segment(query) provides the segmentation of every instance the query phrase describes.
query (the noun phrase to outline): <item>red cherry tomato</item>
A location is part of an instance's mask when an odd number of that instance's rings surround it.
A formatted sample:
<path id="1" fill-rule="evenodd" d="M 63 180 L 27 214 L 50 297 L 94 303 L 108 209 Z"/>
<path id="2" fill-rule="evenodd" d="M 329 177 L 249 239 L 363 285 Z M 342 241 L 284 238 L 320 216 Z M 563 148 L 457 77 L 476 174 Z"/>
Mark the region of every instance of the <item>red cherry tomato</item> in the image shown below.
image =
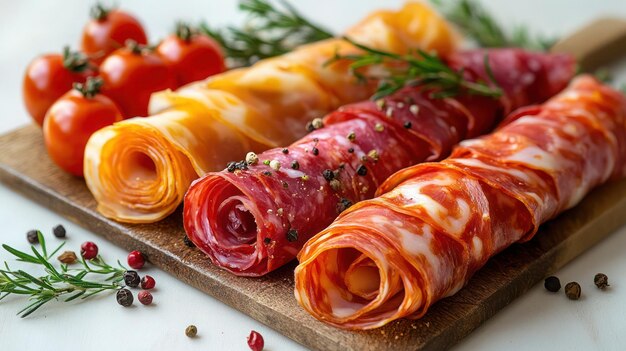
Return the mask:
<path id="1" fill-rule="evenodd" d="M 71 89 L 74 82 L 84 82 L 87 77 L 96 74 L 95 70 L 84 55 L 71 51 L 66 47 L 63 54 L 48 54 L 37 58 L 28 66 L 24 76 L 22 89 L 25 106 L 28 112 L 39 125 L 43 125 L 43 121 L 46 113 L 52 104 L 60 97 Z"/>
<path id="2" fill-rule="evenodd" d="M 222 52 L 218 43 L 211 38 L 202 34 L 196 33 L 187 25 L 179 23 L 176 30 L 176 34 L 169 36 L 160 43 L 157 48 L 157 52 L 173 70 L 176 75 L 178 85 L 180 86 L 195 81 L 204 79 L 212 75 L 222 72 L 226 69 Z"/>
<path id="3" fill-rule="evenodd" d="M 66 171 L 77 176 L 83 176 L 83 159 L 85 146 L 90 136 L 98 130 L 123 119 L 121 112 L 116 105 L 110 98 L 98 93 L 98 88 L 101 83 L 99 79 L 89 78 L 85 85 L 77 85 L 77 90 L 68 92 L 52 105 L 45 117 L 43 130 L 45 144 L 50 156 L 57 165 Z"/>
<path id="4" fill-rule="evenodd" d="M 125 45 L 126 40 L 133 40 L 138 43 L 143 44 L 147 44 L 147 36 L 140 22 L 134 17 L 127 13 L 120 10 L 104 8 L 101 4 L 96 4 L 91 10 L 91 15 L 92 19 L 86 25 L 83 31 L 81 46 L 81 50 L 90 56 L 96 63 L 100 64 L 105 58 L 109 54 Z"/>
<path id="5" fill-rule="evenodd" d="M 100 74 L 104 81 L 103 93 L 113 99 L 119 106 L 125 118 L 140 116 L 146 116 L 148 112 L 148 105 L 150 97 L 153 92 L 169 89 L 174 89 L 176 85 L 175 77 L 171 70 L 159 56 L 133 43 L 129 43 L 129 46 L 115 51 L 103 62 L 100 68 Z"/>

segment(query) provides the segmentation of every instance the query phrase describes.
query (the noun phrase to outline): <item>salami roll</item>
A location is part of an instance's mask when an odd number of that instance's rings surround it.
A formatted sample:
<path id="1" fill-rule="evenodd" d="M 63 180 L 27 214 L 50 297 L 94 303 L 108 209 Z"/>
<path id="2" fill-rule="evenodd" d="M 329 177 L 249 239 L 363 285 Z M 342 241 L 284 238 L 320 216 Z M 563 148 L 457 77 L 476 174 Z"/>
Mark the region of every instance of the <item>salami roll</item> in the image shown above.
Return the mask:
<path id="1" fill-rule="evenodd" d="M 426 163 L 402 170 L 388 179 L 378 191 L 384 195 L 357 204 L 346 211 L 329 227 L 313 237 L 303 248 L 299 256 L 300 263 L 295 272 L 295 294 L 300 304 L 316 318 L 340 328 L 353 329 L 373 329 L 399 318 L 419 318 L 438 300 L 456 293 L 489 258 L 514 243 L 530 240 L 536 233 L 539 225 L 578 203 L 592 188 L 609 180 L 623 177 L 626 171 L 626 98 L 587 75 L 575 80 L 566 90 L 539 107 L 514 113 L 494 134 L 461 142 L 449 159 L 436 163 Z"/>
<path id="2" fill-rule="evenodd" d="M 341 212 L 355 203 L 373 197 L 378 186 L 394 172 L 420 162 L 438 160 L 448 155 L 455 144 L 464 139 L 486 133 L 512 108 L 543 101 L 564 88 L 573 75 L 574 63 L 569 56 L 532 53 L 517 49 L 498 49 L 469 51 L 452 55 L 450 65 L 456 69 L 463 69 L 468 80 L 485 81 L 490 80 L 484 66 L 486 57 L 497 82 L 504 92 L 500 99 L 481 96 L 459 96 L 455 98 L 440 99 L 433 97 L 431 92 L 418 87 L 410 87 L 377 101 L 368 101 L 345 106 L 324 117 L 323 126 L 286 148 L 277 148 L 266 151 L 249 160 L 231 164 L 228 170 L 210 173 L 192 184 L 185 198 L 184 207 L 184 225 L 189 238 L 218 265 L 238 275 L 261 276 L 293 260 L 301 247 L 311 236 L 331 223 Z"/>

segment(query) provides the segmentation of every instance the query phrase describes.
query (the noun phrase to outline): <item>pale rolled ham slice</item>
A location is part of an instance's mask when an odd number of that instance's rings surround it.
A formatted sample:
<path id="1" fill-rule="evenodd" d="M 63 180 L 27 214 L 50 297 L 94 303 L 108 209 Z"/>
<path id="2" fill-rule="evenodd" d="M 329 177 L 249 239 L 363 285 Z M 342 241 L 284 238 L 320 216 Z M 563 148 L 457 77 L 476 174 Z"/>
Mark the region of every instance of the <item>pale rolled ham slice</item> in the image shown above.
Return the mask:
<path id="1" fill-rule="evenodd" d="M 299 254 L 300 263 L 295 272 L 295 295 L 301 305 L 319 320 L 344 329 L 370 329 L 382 326 L 398 318 L 420 318 L 434 302 L 458 292 L 488 259 L 513 243 L 530 240 L 536 234 L 539 225 L 578 203 L 592 188 L 609 180 L 623 177 L 626 172 L 626 98 L 588 75 L 575 80 L 565 91 L 539 107 L 514 113 L 499 130 L 488 136 L 462 142 L 450 158 L 438 163 L 427 163 L 402 170 L 388 179 L 379 190 L 381 196 L 355 205 L 341 215 L 334 223 L 311 239 Z"/>
<path id="2" fill-rule="evenodd" d="M 288 54 L 261 61 L 251 67 L 234 70 L 183 87 L 175 92 L 167 91 L 153 95 L 150 104 L 151 117 L 126 120 L 95 133 L 86 146 L 84 172 L 87 185 L 98 203 L 98 210 L 107 217 L 126 222 L 154 222 L 172 213 L 181 202 L 185 192 L 192 181 L 207 172 L 223 169 L 228 161 L 239 158 L 250 150 L 260 151 L 290 143 L 304 135 L 306 121 L 319 117 L 344 104 L 365 99 L 373 93 L 376 83 L 358 84 L 350 72 L 347 62 L 323 65 L 338 53 L 343 55 L 360 52 L 357 48 L 342 39 L 330 39 L 301 47 Z M 414 49 L 433 50 L 446 57 L 456 46 L 456 36 L 446 22 L 424 3 L 409 2 L 398 11 L 376 11 L 345 33 L 359 43 L 403 55 Z"/>
<path id="3" fill-rule="evenodd" d="M 324 128 L 315 131 L 286 148 L 276 148 L 259 154 L 259 164 L 210 173 L 193 183 L 185 197 L 184 224 L 189 238 L 219 266 L 239 275 L 256 276 L 268 273 L 294 259 L 301 247 L 310 237 L 330 224 L 342 210 L 357 202 L 373 197 L 377 187 L 396 171 L 421 162 L 439 160 L 447 156 L 459 141 L 489 132 L 512 108 L 544 101 L 564 88 L 574 74 L 574 61 L 570 56 L 533 53 L 517 49 L 497 49 L 493 50 L 475 50 L 453 54 L 448 61 L 455 70 L 463 69 L 468 80 L 485 81 L 490 79 L 484 69 L 486 56 L 496 81 L 504 91 L 500 100 L 489 97 L 464 95 L 441 100 L 419 86 L 406 88 L 377 102 L 369 101 L 345 106 L 325 117 Z M 270 160 L 281 165 L 277 170 L 271 168 Z"/>

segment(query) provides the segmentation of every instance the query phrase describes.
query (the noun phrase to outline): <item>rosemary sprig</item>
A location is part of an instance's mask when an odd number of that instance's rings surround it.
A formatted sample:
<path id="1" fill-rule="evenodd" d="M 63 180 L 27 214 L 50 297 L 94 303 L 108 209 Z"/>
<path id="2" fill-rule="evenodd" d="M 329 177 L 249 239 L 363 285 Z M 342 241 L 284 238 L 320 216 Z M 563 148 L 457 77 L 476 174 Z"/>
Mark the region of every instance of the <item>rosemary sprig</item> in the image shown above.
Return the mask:
<path id="1" fill-rule="evenodd" d="M 81 257 L 82 269 L 71 269 L 65 264 L 61 264 L 58 270 L 49 260 L 63 247 L 65 242 L 59 246 L 48 255 L 44 236 L 39 232 L 38 234 L 41 252 L 35 246 L 31 246 L 32 254 L 18 250 L 6 244 L 1 245 L 4 249 L 16 257 L 16 260 L 41 266 L 47 275 L 37 277 L 23 270 L 12 270 L 5 260 L 4 269 L 0 269 L 0 301 L 11 294 L 28 296 L 31 303 L 17 313 L 23 318 L 31 314 L 50 301 L 62 298 L 65 303 L 79 298 L 84 299 L 107 290 L 116 290 L 122 288 L 123 275 L 126 270 L 118 261 L 119 269 L 108 264 L 99 256 L 88 263 Z M 104 282 L 85 279 L 88 274 L 97 274 L 107 276 Z"/>
<path id="2" fill-rule="evenodd" d="M 215 39 L 222 46 L 231 67 L 249 66 L 258 60 L 283 54 L 292 50 L 297 46 L 329 38 L 333 36 L 331 32 L 313 23 L 301 15 L 295 8 L 285 1 L 281 1 L 282 9 L 275 7 L 269 0 L 242 0 L 239 5 L 239 9 L 247 13 L 247 20 L 245 25 L 241 28 L 230 26 L 224 29 L 218 29 L 212 28 L 205 23 L 201 24 L 200 30 Z"/>
<path id="3" fill-rule="evenodd" d="M 364 82 L 371 80 L 379 81 L 379 86 L 372 99 L 378 99 L 393 93 L 406 86 L 419 86 L 433 91 L 432 95 L 436 98 L 443 98 L 457 95 L 461 93 L 494 97 L 499 97 L 502 93 L 494 79 L 486 56 L 485 60 L 485 69 L 492 82 L 475 82 L 464 79 L 463 71 L 457 71 L 449 67 L 435 54 L 431 54 L 417 49 L 416 54 L 401 55 L 371 48 L 355 42 L 348 38 L 343 38 L 365 52 L 361 54 L 342 55 L 338 53 L 330 60 L 324 64 L 328 65 L 339 60 L 348 60 L 353 62 L 349 66 L 352 73 L 359 81 Z M 371 72 L 378 72 L 382 70 L 370 69 L 376 66 L 383 66 L 382 74 L 370 73 Z"/>
<path id="4" fill-rule="evenodd" d="M 478 45 L 485 47 L 517 47 L 535 50 L 546 51 L 556 42 L 556 38 L 548 38 L 541 36 L 533 37 L 526 27 L 520 26 L 513 29 L 512 33 L 507 33 L 503 28 L 483 6 L 478 1 L 472 0 L 431 0 L 442 12 L 446 18 L 457 25 L 466 34 L 475 40 Z"/>

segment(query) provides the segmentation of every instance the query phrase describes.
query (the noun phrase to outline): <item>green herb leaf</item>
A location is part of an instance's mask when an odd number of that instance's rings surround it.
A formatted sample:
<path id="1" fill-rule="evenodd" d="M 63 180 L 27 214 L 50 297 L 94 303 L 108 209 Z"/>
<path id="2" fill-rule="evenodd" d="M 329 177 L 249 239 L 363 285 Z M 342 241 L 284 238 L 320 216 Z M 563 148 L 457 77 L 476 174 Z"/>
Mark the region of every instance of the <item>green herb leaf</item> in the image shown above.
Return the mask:
<path id="1" fill-rule="evenodd" d="M 419 50 L 414 54 L 402 55 L 371 48 L 347 38 L 343 38 L 365 52 L 359 55 L 342 55 L 338 53 L 324 65 L 328 65 L 340 60 L 347 60 L 352 62 L 349 67 L 353 75 L 360 81 L 367 81 L 376 80 L 380 82 L 378 88 L 372 99 L 375 100 L 393 93 L 406 86 L 419 86 L 425 89 L 432 90 L 432 97 L 443 98 L 457 95 L 461 93 L 494 97 L 499 97 L 502 93 L 495 80 L 488 63 L 488 57 L 485 57 L 486 70 L 491 80 L 491 84 L 469 81 L 463 78 L 463 71 L 455 71 L 443 62 L 436 54 L 432 54 Z M 383 64 L 385 73 L 381 75 L 372 74 L 369 68 Z"/>
<path id="2" fill-rule="evenodd" d="M 478 1 L 472 0 L 430 0 L 436 5 L 446 18 L 457 25 L 462 31 L 462 32 L 470 37 L 479 45 L 483 47 L 517 47 L 534 50 L 547 51 L 557 40 L 553 38 L 547 38 L 540 36 L 533 37 L 527 28 L 522 26 L 518 26 L 512 30 L 512 34 L 508 34 L 498 22 L 494 18 Z"/>
<path id="3" fill-rule="evenodd" d="M 249 66 L 258 60 L 283 54 L 292 50 L 300 45 L 330 38 L 333 34 L 305 18 L 292 6 L 285 1 L 281 1 L 282 9 L 275 6 L 268 0 L 242 0 L 239 5 L 239 9 L 247 13 L 247 22 L 242 28 L 232 27 L 221 29 L 212 28 L 205 23 L 201 24 L 200 29 L 203 33 L 213 38 L 222 46 L 231 67 Z"/>
<path id="4" fill-rule="evenodd" d="M 84 269 L 71 269 L 77 274 L 70 274 L 67 265 L 61 264 L 60 271 L 48 259 L 63 247 L 63 243 L 48 256 L 44 235 L 38 235 L 41 248 L 41 253 L 35 246 L 31 246 L 32 255 L 3 244 L 4 249 L 13 255 L 19 261 L 31 263 L 37 265 L 48 274 L 38 277 L 23 270 L 12 270 L 5 260 L 4 265 L 5 269 L 0 269 L 0 301 L 11 294 L 28 296 L 33 302 L 17 313 L 22 317 L 26 317 L 31 314 L 50 301 L 64 297 L 63 301 L 68 302 L 78 298 L 84 299 L 108 290 L 116 290 L 122 288 L 120 283 L 123 279 L 123 274 L 126 269 L 118 262 L 121 268 L 112 267 L 100 256 L 91 261 L 92 267 L 81 257 Z M 102 275 L 104 282 L 84 279 L 90 274 Z"/>

